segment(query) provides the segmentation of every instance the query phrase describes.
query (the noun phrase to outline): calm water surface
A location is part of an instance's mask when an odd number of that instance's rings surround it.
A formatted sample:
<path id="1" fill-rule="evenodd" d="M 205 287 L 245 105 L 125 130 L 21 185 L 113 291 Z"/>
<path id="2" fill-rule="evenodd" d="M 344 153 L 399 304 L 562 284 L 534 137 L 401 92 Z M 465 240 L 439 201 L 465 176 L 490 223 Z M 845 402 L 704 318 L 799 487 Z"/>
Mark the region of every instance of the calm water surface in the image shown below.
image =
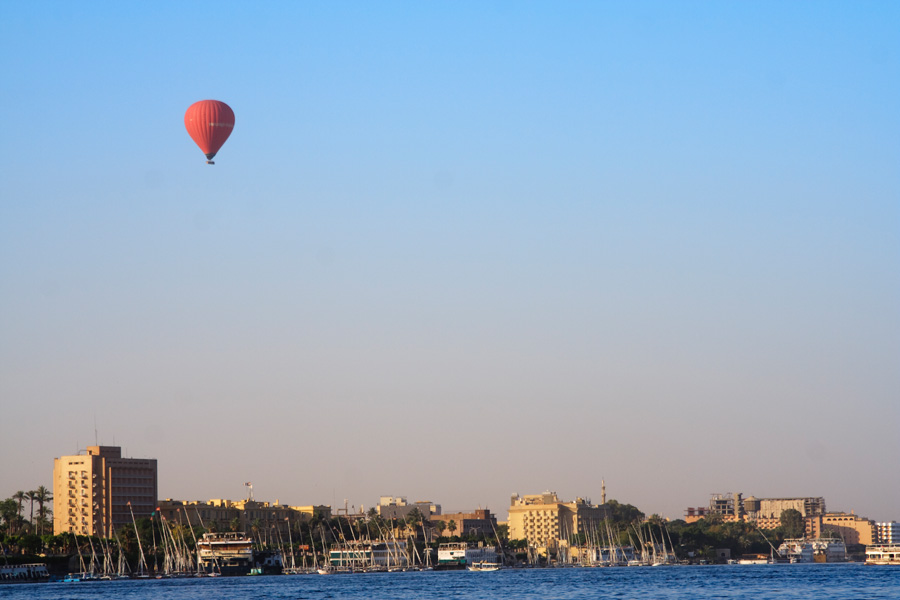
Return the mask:
<path id="1" fill-rule="evenodd" d="M 364 574 L 323 576 L 313 575 L 32 584 L 0 586 L 0 600 L 85 600 L 89 599 L 156 600 L 315 600 L 386 599 L 397 600 L 460 599 L 464 600 L 506 598 L 545 600 L 561 599 L 682 599 L 701 600 L 729 598 L 784 599 L 900 600 L 900 568 L 844 564 L 840 565 L 752 565 L 633 568 L 508 569 L 497 572 L 477 573 L 465 571 Z"/>

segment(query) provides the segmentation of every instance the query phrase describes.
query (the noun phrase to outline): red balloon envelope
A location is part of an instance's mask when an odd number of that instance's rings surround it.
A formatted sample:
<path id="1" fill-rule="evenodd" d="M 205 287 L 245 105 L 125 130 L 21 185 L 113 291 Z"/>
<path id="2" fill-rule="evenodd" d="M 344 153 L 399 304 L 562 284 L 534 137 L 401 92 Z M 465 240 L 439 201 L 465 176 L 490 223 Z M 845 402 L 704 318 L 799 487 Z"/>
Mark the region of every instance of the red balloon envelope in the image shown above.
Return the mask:
<path id="1" fill-rule="evenodd" d="M 229 137 L 234 127 L 235 119 L 232 109 L 225 103 L 214 100 L 203 100 L 193 104 L 187 109 L 184 120 L 186 129 L 191 137 L 207 157 L 207 164 L 214 164 L 211 160 Z"/>

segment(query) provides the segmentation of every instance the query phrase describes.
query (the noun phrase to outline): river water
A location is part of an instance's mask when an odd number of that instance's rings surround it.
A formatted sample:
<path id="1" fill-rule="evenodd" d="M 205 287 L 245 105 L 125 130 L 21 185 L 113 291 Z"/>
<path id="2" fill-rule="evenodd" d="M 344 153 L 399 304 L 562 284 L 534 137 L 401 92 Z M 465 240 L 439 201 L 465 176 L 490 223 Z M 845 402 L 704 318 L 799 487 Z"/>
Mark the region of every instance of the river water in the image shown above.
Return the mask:
<path id="1" fill-rule="evenodd" d="M 792 565 L 752 565 L 604 568 L 508 569 L 495 572 L 471 572 L 465 571 L 386 573 L 340 575 L 247 576 L 243 577 L 108 581 L 69 583 L 20 584 L 0 586 L 0 599 L 21 600 L 227 600 L 327 600 L 529 599 L 542 600 L 567 599 L 713 600 L 734 598 L 758 600 L 828 599 L 861 600 L 900 599 L 900 567 L 853 564 L 796 564 Z"/>

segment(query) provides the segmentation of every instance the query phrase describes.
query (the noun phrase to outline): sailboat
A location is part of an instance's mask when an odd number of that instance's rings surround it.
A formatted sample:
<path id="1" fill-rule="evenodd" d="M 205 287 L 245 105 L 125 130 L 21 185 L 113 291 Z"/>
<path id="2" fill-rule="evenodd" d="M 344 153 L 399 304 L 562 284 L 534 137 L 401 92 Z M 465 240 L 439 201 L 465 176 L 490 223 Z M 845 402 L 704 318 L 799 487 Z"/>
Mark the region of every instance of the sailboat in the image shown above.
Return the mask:
<path id="1" fill-rule="evenodd" d="M 132 507 L 130 502 L 127 502 L 131 515 L 139 550 L 139 559 L 137 571 L 134 576 L 142 580 L 150 577 L 147 571 L 147 564 L 141 542 Z"/>
<path id="2" fill-rule="evenodd" d="M 320 524 L 320 536 L 322 540 L 324 566 L 317 568 L 317 573 L 321 575 L 326 575 L 333 574 L 334 570 L 331 564 L 330 559 L 330 554 L 327 548 L 324 535 L 324 531 Z"/>

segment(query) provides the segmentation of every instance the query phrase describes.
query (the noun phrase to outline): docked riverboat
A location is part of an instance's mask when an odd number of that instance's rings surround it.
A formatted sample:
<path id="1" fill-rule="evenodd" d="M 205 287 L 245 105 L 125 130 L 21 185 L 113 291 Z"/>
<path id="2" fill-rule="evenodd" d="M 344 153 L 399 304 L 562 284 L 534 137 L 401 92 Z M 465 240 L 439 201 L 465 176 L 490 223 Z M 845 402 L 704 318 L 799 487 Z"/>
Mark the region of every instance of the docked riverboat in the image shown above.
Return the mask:
<path id="1" fill-rule="evenodd" d="M 0 584 L 23 583 L 39 583 L 49 581 L 50 577 L 46 564 L 40 563 L 29 563 L 31 564 L 11 565 L 0 566 Z"/>
<path id="2" fill-rule="evenodd" d="M 199 553 L 198 560 L 199 570 L 208 574 L 228 576 L 233 575 L 264 574 L 281 574 L 283 566 L 280 553 L 254 551 L 251 539 L 241 532 L 225 532 L 223 533 L 205 533 L 197 543 Z"/>
<path id="3" fill-rule="evenodd" d="M 473 547 L 464 542 L 457 542 L 453 543 L 443 543 L 438 546 L 438 563 L 435 569 L 444 570 L 453 569 L 488 570 L 497 570 L 495 569 L 471 569 L 470 566 L 492 563 L 500 564 L 498 553 L 495 547 L 482 545 Z"/>
<path id="4" fill-rule="evenodd" d="M 794 563 L 826 563 L 843 562 L 847 560 L 845 543 L 838 539 L 787 539 L 778 547 L 778 552 L 783 561 Z"/>
<path id="5" fill-rule="evenodd" d="M 866 557 L 865 564 L 870 565 L 900 565 L 900 545 L 895 544 L 887 545 L 877 545 L 867 546 L 866 551 Z"/>

